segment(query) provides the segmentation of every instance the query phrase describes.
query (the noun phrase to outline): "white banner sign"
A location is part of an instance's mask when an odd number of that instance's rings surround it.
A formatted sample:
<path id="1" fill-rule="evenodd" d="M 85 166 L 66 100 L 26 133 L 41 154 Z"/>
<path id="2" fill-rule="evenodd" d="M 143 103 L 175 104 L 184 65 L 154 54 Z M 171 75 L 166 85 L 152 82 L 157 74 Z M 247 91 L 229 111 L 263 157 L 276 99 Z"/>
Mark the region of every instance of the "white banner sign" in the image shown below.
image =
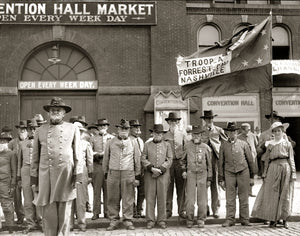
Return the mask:
<path id="1" fill-rule="evenodd" d="M 215 114 L 219 114 L 228 113 L 233 114 L 250 113 L 255 114 L 257 113 L 259 108 L 257 96 L 252 96 L 244 95 L 240 96 L 236 95 L 237 96 L 231 96 L 209 97 L 204 97 L 202 100 L 203 106 L 203 110 L 213 110 Z"/>
<path id="2" fill-rule="evenodd" d="M 300 116 L 300 94 L 292 94 L 274 95 L 273 93 L 273 110 L 279 111 L 278 112 L 278 113 L 284 116 Z"/>
<path id="3" fill-rule="evenodd" d="M 273 75 L 282 74 L 299 74 L 300 76 L 300 60 L 274 60 L 270 63 L 272 63 L 272 73 Z"/>
<path id="4" fill-rule="evenodd" d="M 179 79 L 178 84 L 182 86 L 200 81 L 206 79 L 224 74 L 227 74 L 231 72 L 230 68 L 231 54 L 230 52 L 228 55 L 219 55 L 208 57 L 201 58 L 185 59 L 182 57 L 177 57 L 177 63 L 178 77 Z"/>

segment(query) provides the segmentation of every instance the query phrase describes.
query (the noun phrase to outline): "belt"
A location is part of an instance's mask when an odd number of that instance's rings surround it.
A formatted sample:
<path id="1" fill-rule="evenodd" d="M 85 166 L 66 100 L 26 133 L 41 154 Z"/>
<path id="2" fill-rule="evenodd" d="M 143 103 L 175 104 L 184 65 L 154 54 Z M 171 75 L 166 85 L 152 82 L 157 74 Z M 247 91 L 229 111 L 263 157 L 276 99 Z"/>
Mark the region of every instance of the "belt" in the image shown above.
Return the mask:
<path id="1" fill-rule="evenodd" d="M 286 157 L 277 157 L 279 158 L 270 159 L 270 162 L 278 160 L 286 160 L 290 158 Z"/>

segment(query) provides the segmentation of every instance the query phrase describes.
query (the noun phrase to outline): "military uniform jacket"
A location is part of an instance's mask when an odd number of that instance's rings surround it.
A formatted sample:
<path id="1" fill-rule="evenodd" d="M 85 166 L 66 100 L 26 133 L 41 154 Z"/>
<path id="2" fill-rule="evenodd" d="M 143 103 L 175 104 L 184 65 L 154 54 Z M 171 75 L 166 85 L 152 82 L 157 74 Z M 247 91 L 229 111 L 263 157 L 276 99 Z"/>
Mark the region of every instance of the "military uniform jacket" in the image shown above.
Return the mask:
<path id="1" fill-rule="evenodd" d="M 202 137 L 201 140 L 212 148 L 217 158 L 219 158 L 219 152 L 221 144 L 221 141 L 225 141 L 227 140 L 227 136 L 225 134 L 223 129 L 219 127 L 214 125 L 210 128 L 206 125 L 204 125 L 202 130 L 206 131 L 202 133 Z"/>
<path id="2" fill-rule="evenodd" d="M 207 171 L 207 178 L 210 179 L 212 178 L 212 169 L 211 154 L 212 150 L 211 149 L 206 143 L 196 144 L 191 140 L 192 141 L 187 142 L 185 146 L 185 149 L 184 154 L 181 160 L 180 161 L 183 171 L 189 171 L 203 173 L 201 172 Z"/>
<path id="3" fill-rule="evenodd" d="M 152 167 L 159 168 L 161 169 L 163 173 L 165 173 L 167 169 L 171 168 L 173 158 L 173 154 L 170 143 L 163 141 L 156 143 L 152 141 L 145 143 L 144 150 L 142 154 L 142 165 L 150 172 Z"/>
<path id="4" fill-rule="evenodd" d="M 83 165 L 83 161 L 80 142 L 80 133 L 78 127 L 70 123 L 63 122 L 57 125 L 46 124 L 37 129 L 35 135 L 32 160 L 31 169 L 31 184 L 38 184 L 39 192 L 37 197 L 34 201 L 37 206 L 44 206 L 52 203 L 56 201 L 66 201 L 73 200 L 76 196 L 76 192 L 71 183 L 77 178 L 77 181 L 82 181 Z"/>
<path id="5" fill-rule="evenodd" d="M 250 176 L 250 178 L 253 178 L 254 174 L 254 162 L 251 151 L 249 145 L 245 141 L 237 139 L 235 142 L 228 142 L 230 141 L 223 142 L 220 148 L 220 154 L 218 163 L 219 169 L 219 181 L 223 181 L 225 176 L 225 171 L 228 171 L 232 173 L 237 173 L 246 169 L 247 168 L 249 168 Z"/>
<path id="6" fill-rule="evenodd" d="M 103 153 L 104 153 L 107 142 L 113 138 L 114 136 L 108 133 L 106 133 L 102 135 L 96 135 L 92 137 L 91 137 L 90 141 L 94 154 L 100 154 L 101 158 L 102 159 L 96 159 L 94 160 L 96 164 L 97 163 L 102 164 L 103 160 Z"/>
<path id="7" fill-rule="evenodd" d="M 1 183 L 5 183 L 15 185 L 16 183 L 16 178 L 17 166 L 16 155 L 13 151 L 9 150 L 7 151 L 0 152 L 0 179 Z"/>
<path id="8" fill-rule="evenodd" d="M 104 153 L 103 164 L 103 169 L 104 173 L 108 173 L 109 170 L 130 170 L 135 171 L 135 175 L 139 178 L 141 173 L 141 154 L 138 145 L 136 141 L 129 138 L 122 140 L 117 137 L 115 137 L 107 143 L 106 148 Z"/>
<path id="9" fill-rule="evenodd" d="M 18 155 L 17 162 L 18 163 L 17 170 L 17 176 L 19 180 L 21 177 L 21 170 L 23 166 L 27 166 L 30 167 L 31 165 L 33 149 L 33 145 L 34 139 L 27 139 L 25 140 L 20 142 Z"/>
<path id="10" fill-rule="evenodd" d="M 176 129 L 174 133 L 171 133 L 169 130 L 164 136 L 164 140 L 169 142 L 171 145 L 171 146 L 173 153 L 173 158 L 175 159 L 179 159 L 182 157 L 184 148 L 184 143 L 186 138 L 186 134 L 185 131 L 177 130 Z"/>

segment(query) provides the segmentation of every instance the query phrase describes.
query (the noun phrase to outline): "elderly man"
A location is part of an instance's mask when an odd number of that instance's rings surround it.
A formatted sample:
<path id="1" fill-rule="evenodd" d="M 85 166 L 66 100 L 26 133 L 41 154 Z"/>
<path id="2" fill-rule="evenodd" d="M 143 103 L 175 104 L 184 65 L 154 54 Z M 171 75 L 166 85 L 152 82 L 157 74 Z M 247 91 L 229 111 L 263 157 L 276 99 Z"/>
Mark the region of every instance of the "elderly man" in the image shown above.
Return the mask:
<path id="1" fill-rule="evenodd" d="M 97 120 L 96 124 L 98 131 L 95 135 L 91 137 L 90 141 L 93 151 L 93 172 L 92 183 L 94 192 L 93 205 L 93 215 L 92 220 L 98 219 L 101 212 L 101 189 L 103 193 L 103 201 L 104 205 L 103 209 L 104 213 L 104 217 L 107 218 L 108 217 L 107 212 L 107 191 L 106 182 L 104 178 L 103 165 L 102 166 L 103 161 L 104 153 L 107 142 L 113 138 L 114 136 L 108 133 L 107 131 L 110 124 L 106 118 L 102 118 Z"/>
<path id="2" fill-rule="evenodd" d="M 18 154 L 19 150 L 20 142 L 26 139 L 27 139 L 28 134 L 27 129 L 27 121 L 25 120 L 21 120 L 18 125 L 14 126 L 17 128 L 18 137 L 15 138 L 11 140 L 8 144 L 8 148 L 15 152 L 16 156 Z M 17 185 L 14 190 L 14 209 L 16 213 L 17 217 L 17 224 L 22 224 L 24 220 L 24 214 L 25 216 L 21 193 L 21 188 Z"/>
<path id="3" fill-rule="evenodd" d="M 239 204 L 240 218 L 242 226 L 250 226 L 249 219 L 249 186 L 254 184 L 253 176 L 254 164 L 252 154 L 249 147 L 248 143 L 244 141 L 237 138 L 238 133 L 237 132 L 238 128 L 235 122 L 228 122 L 227 128 L 224 129 L 228 136 L 228 141 L 226 141 L 221 144 L 219 156 L 219 175 L 218 179 L 219 181 L 219 185 L 225 190 L 226 188 L 226 221 L 221 225 L 224 227 L 229 227 L 235 225 L 236 201 L 236 194 L 238 191 Z"/>
<path id="4" fill-rule="evenodd" d="M 137 188 L 137 198 L 136 203 L 134 209 L 134 218 L 144 218 L 144 215 L 142 215 L 143 207 L 143 202 L 145 198 L 145 194 L 144 175 L 144 169 L 142 165 L 141 167 L 141 177 L 139 186 Z M 142 139 L 140 138 L 141 132 L 140 126 L 141 128 L 141 126 L 138 120 L 131 120 L 129 121 L 130 125 L 130 136 L 129 136 L 131 139 L 136 141 L 139 147 L 140 152 L 142 153 L 144 148 L 144 143 Z"/>
<path id="5" fill-rule="evenodd" d="M 103 169 L 107 183 L 108 215 L 109 213 L 110 224 L 107 229 L 108 231 L 116 229 L 118 225 L 120 206 L 120 201 L 122 200 L 123 223 L 129 231 L 135 229 L 132 222 L 133 216 L 134 194 L 134 188 L 139 185 L 140 174 L 141 170 L 141 154 L 137 142 L 129 138 L 129 127 L 130 129 L 129 121 L 122 119 L 119 125 L 115 125 L 118 129 L 117 137 L 110 140 L 106 146 L 103 162 Z"/>
<path id="6" fill-rule="evenodd" d="M 36 130 L 34 142 L 31 169 L 31 184 L 33 189 L 39 192 L 33 202 L 37 206 L 41 206 L 42 210 L 42 218 L 45 236 L 55 236 L 60 234 L 69 235 L 69 229 L 72 200 L 76 198 L 76 193 L 75 184 L 82 183 L 83 164 L 82 155 L 80 147 L 80 133 L 78 127 L 63 120 L 65 114 L 71 111 L 71 107 L 66 105 L 61 98 L 54 97 L 49 105 L 45 105 L 44 108 L 49 114 L 49 124 L 45 124 Z"/>
<path id="7" fill-rule="evenodd" d="M 37 121 L 34 119 L 27 120 L 28 139 L 24 140 L 20 142 L 20 146 L 18 154 L 18 162 L 17 174 L 18 184 L 23 190 L 24 204 L 25 216 L 27 224 L 27 228 L 22 233 L 28 233 L 38 228 L 37 222 L 39 225 L 41 222 L 41 216 L 32 202 L 34 199 L 34 193 L 30 185 L 30 172 L 33 149 L 34 136 L 36 128 L 38 127 Z"/>
<path id="8" fill-rule="evenodd" d="M 8 148 L 8 143 L 12 138 L 10 134 L 6 132 L 2 132 L 0 135 L 0 201 L 3 211 L 5 218 L 5 222 L 8 229 L 9 233 L 13 233 L 12 229 L 14 222 L 14 216 L 13 195 L 13 191 L 15 187 L 16 183 L 16 169 L 17 171 L 16 162 L 16 157 L 15 153 Z"/>
<path id="9" fill-rule="evenodd" d="M 241 128 L 241 132 L 238 136 L 238 139 L 240 139 L 248 143 L 252 154 L 254 166 L 254 173 L 258 172 L 257 171 L 257 163 L 256 159 L 257 155 L 256 149 L 258 145 L 258 141 L 257 136 L 253 133 L 251 131 L 251 127 L 249 123 L 242 123 Z M 251 197 L 255 197 L 257 196 L 253 194 L 252 190 L 252 186 L 250 186 L 249 195 Z"/>
<path id="10" fill-rule="evenodd" d="M 184 205 L 185 199 L 184 178 L 183 180 L 182 174 L 183 172 L 180 163 L 180 159 L 182 158 L 184 150 L 184 143 L 186 139 L 186 134 L 185 130 L 179 130 L 179 126 L 181 118 L 180 118 L 178 113 L 174 112 L 170 112 L 167 118 L 165 119 L 169 125 L 169 130 L 164 136 L 165 141 L 167 141 L 171 144 L 173 155 L 173 162 L 170 168 L 170 184 L 168 189 L 167 198 L 167 218 L 172 217 L 173 200 L 174 182 L 176 186 L 177 199 L 178 209 L 178 213 L 181 218 L 186 218 L 185 207 Z"/>
<path id="11" fill-rule="evenodd" d="M 205 125 L 203 127 L 204 132 L 202 134 L 202 141 L 212 148 L 212 180 L 210 188 L 211 188 L 211 207 L 213 214 L 214 219 L 219 217 L 218 211 L 220 206 L 220 202 L 218 184 L 218 167 L 219 151 L 221 144 L 221 140 L 226 141 L 227 139 L 223 129 L 219 127 L 214 125 L 213 120 L 213 119 L 218 115 L 214 114 L 212 110 L 205 110 L 204 115 L 199 118 L 201 118 L 205 121 Z M 209 207 L 207 207 L 207 215 L 209 215 Z"/>

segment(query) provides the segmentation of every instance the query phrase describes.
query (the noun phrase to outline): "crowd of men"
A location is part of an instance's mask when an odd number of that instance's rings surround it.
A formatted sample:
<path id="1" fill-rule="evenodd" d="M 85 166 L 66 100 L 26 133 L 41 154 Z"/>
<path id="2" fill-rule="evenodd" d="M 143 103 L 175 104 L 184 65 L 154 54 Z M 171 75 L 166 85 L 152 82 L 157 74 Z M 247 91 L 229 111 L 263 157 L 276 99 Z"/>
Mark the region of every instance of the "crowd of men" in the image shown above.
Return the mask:
<path id="1" fill-rule="evenodd" d="M 223 129 L 213 124 L 215 115 L 212 110 L 207 111 L 200 117 L 205 122 L 204 126 L 192 126 L 188 131 L 179 129 L 181 117 L 175 112 L 170 112 L 166 119 L 170 130 L 164 130 L 163 124 L 154 124 L 150 130 L 151 138 L 144 142 L 141 138 L 141 125 L 138 120 L 121 120 L 116 126 L 117 130 L 115 134 L 108 133 L 109 121 L 104 118 L 98 119 L 96 123 L 88 126 L 83 115 L 74 116 L 67 122 L 63 117 L 73 109 L 60 98 L 54 97 L 49 104 L 43 107 L 49 114 L 49 121 L 44 120 L 39 113 L 32 119 L 25 121 L 21 120 L 17 125 L 18 137 L 12 139 L 11 130 L 7 127 L 3 128 L 0 137 L 0 200 L 9 232 L 12 232 L 15 210 L 17 217 L 17 224 L 22 224 L 25 216 L 27 227 L 24 233 L 39 229 L 46 235 L 68 234 L 74 227 L 74 216 L 76 215 L 78 227 L 82 232 L 86 231 L 86 212 L 93 211 L 92 221 L 98 219 L 101 213 L 111 221 L 107 230 L 117 229 L 120 222 L 120 211 L 122 199 L 122 222 L 128 230 L 134 230 L 133 218 L 147 217 L 147 229 L 153 228 L 156 224 L 163 229 L 167 228 L 166 219 L 172 216 L 174 184 L 176 188 L 178 216 L 186 220 L 189 229 L 196 222 L 199 228 L 204 228 L 206 217 L 212 213 L 213 218 L 218 218 L 220 205 L 219 186 L 226 191 L 226 220 L 223 227 L 232 226 L 235 218 L 237 188 L 240 205 L 240 217 L 242 225 L 249 226 L 249 211 L 248 196 L 255 197 L 252 191 L 254 173 L 262 173 L 263 161 L 261 157 L 263 153 L 262 143 L 272 138 L 272 133 L 252 134 L 250 124 L 244 123 L 239 128 L 235 122 L 228 122 L 227 127 Z M 88 183 L 93 185 L 93 209 L 89 206 Z M 271 121 L 281 118 L 276 112 L 265 117 Z M 211 206 L 208 206 L 208 188 L 211 189 Z M 146 216 L 143 215 L 143 203 L 145 199 Z M 198 208 L 196 216 L 194 207 L 196 201 Z M 154 213 L 157 203 L 157 214 Z M 23 194 L 24 206 L 21 201 Z"/>

